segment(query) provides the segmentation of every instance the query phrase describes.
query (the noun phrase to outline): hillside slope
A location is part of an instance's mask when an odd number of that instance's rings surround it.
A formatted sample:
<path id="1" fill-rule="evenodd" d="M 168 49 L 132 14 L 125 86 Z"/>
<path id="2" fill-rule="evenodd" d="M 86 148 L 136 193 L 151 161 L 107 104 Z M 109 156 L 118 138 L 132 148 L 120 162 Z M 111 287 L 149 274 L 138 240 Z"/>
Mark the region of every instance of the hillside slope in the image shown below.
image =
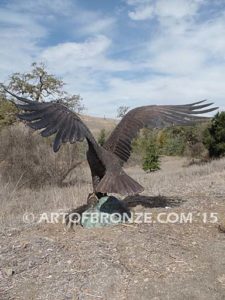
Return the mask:
<path id="1" fill-rule="evenodd" d="M 91 131 L 95 136 L 98 135 L 101 130 L 104 129 L 108 132 L 112 131 L 115 126 L 116 126 L 117 122 L 117 120 L 109 118 L 104 118 L 96 117 L 85 115 L 81 115 L 81 118 L 89 128 Z"/>

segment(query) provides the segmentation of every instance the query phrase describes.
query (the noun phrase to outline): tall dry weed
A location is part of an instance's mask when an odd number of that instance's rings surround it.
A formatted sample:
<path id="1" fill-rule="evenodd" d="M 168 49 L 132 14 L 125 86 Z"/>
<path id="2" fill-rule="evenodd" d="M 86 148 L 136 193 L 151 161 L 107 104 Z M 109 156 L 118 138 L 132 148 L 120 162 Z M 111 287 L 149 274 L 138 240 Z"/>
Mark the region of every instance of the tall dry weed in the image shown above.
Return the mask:
<path id="1" fill-rule="evenodd" d="M 41 187 L 47 184 L 58 185 L 62 185 L 65 181 L 67 176 L 85 157 L 85 145 L 78 143 L 71 145 L 67 144 L 62 146 L 58 153 L 54 153 L 51 146 L 52 140 L 50 139 L 43 138 L 37 133 L 22 124 L 15 124 L 15 125 L 4 129 L 0 133 L 0 169 L 2 180 L 6 182 L 15 183 L 20 187 L 23 186 L 35 188 Z"/>

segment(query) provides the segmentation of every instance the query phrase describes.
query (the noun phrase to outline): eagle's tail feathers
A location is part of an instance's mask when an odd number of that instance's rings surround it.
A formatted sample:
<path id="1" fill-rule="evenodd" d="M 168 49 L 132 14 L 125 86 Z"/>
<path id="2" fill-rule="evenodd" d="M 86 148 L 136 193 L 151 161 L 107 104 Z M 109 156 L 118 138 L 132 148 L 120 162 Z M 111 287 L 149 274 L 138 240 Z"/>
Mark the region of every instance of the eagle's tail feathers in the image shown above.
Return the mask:
<path id="1" fill-rule="evenodd" d="M 112 172 L 108 171 L 106 173 L 98 185 L 96 189 L 96 192 L 107 193 L 114 193 L 124 195 L 135 195 L 140 193 L 143 192 L 144 188 L 124 172 L 122 171 L 118 174 L 119 173 L 113 174 Z"/>

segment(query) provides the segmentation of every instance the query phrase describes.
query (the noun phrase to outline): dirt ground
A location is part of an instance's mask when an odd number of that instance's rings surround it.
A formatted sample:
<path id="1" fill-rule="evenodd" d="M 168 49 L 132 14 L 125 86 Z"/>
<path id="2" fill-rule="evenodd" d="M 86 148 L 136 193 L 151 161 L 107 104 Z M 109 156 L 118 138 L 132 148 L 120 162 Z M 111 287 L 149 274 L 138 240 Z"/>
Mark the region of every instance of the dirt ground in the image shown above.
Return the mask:
<path id="1" fill-rule="evenodd" d="M 52 224 L 47 222 L 27 224 L 23 221 L 23 214 L 32 212 L 37 216 L 44 212 L 62 211 L 82 204 L 91 187 L 88 173 L 83 176 L 88 179 L 75 187 L 59 188 L 50 187 L 40 191 L 20 190 L 2 184 L 0 191 L 1 202 L 0 227 L 0 299 L 46 299 L 51 300 L 80 299 L 84 300 L 109 299 L 153 300 L 177 299 L 216 300 L 225 299 L 225 233 L 222 228 L 225 222 L 225 159 L 201 166 L 186 167 L 184 159 L 172 158 L 163 158 L 161 171 L 146 175 L 140 168 L 128 168 L 127 172 L 137 180 L 146 188 L 142 197 L 128 200 L 133 202 L 133 212 L 151 212 L 154 223 L 126 224 L 96 229 L 85 229 L 79 226 L 69 231 L 62 223 Z M 180 216 L 190 216 L 186 223 Z M 180 217 L 173 224 L 176 216 Z M 146 205 L 141 206 L 140 201 Z"/>

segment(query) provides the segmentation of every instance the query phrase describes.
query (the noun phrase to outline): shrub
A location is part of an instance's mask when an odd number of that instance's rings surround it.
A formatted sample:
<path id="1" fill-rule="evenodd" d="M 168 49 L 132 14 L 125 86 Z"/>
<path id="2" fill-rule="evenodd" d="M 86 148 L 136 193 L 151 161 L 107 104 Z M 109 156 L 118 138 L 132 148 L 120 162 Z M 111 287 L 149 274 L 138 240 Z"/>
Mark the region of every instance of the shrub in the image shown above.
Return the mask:
<path id="1" fill-rule="evenodd" d="M 98 139 L 97 140 L 100 145 L 103 146 L 104 142 L 105 144 L 106 138 L 106 130 L 105 129 L 101 129 L 100 134 L 99 132 Z"/>
<path id="2" fill-rule="evenodd" d="M 77 166 L 78 163 L 84 159 L 85 149 L 84 145 L 79 143 L 72 145 L 69 144 L 63 145 L 58 153 L 54 153 L 51 146 L 52 140 L 43 138 L 37 133 L 21 124 L 16 124 L 6 128 L 0 132 L 0 162 L 2 179 L 6 182 L 10 182 L 18 184 L 20 186 L 25 186 L 34 188 L 38 188 L 46 184 L 61 185 L 63 184 L 66 177 L 70 171 Z"/>
<path id="3" fill-rule="evenodd" d="M 135 156 L 139 155 L 143 170 L 152 172 L 157 170 L 160 169 L 159 166 L 159 148 L 157 144 L 158 132 L 155 130 L 151 130 L 146 128 L 141 131 L 141 132 L 139 136 L 134 140 L 132 144 L 133 152 Z M 138 161 L 137 159 L 136 157 L 136 161 Z"/>
<path id="4" fill-rule="evenodd" d="M 15 106 L 4 97 L 4 94 L 1 93 L 0 96 L 0 130 L 6 126 L 13 124 L 16 120 L 16 114 L 17 110 Z"/>
<path id="5" fill-rule="evenodd" d="M 144 171 L 151 171 L 149 172 L 155 171 L 160 169 L 159 164 L 159 155 L 158 153 L 156 144 L 154 142 L 150 141 L 151 142 L 148 142 L 145 148 L 145 154 L 144 154 L 142 167 Z"/>
<path id="6" fill-rule="evenodd" d="M 173 126 L 175 127 L 172 127 L 161 130 L 164 134 L 164 142 L 161 146 L 160 144 L 160 152 L 162 155 L 175 156 L 182 156 L 186 145 L 184 131 L 183 127 L 177 126 Z"/>
<path id="7" fill-rule="evenodd" d="M 212 120 L 211 125 L 205 130 L 204 137 L 204 143 L 207 148 L 209 152 L 209 156 L 212 158 L 217 158 L 221 157 L 225 155 L 225 112 L 221 112 L 216 114 Z"/>
<path id="8" fill-rule="evenodd" d="M 142 161 L 146 155 L 146 147 L 149 142 L 152 147 L 155 147 L 157 154 L 161 155 L 174 156 L 186 156 L 193 160 L 193 159 L 197 159 L 201 161 L 206 161 L 208 158 L 208 151 L 203 143 L 203 134 L 205 130 L 208 126 L 208 123 L 204 123 L 200 124 L 197 124 L 193 126 L 175 126 L 167 128 L 154 130 L 146 129 L 142 130 L 141 132 L 132 144 L 132 156 L 140 165 L 141 157 Z M 154 152 L 154 148 L 152 151 Z"/>

